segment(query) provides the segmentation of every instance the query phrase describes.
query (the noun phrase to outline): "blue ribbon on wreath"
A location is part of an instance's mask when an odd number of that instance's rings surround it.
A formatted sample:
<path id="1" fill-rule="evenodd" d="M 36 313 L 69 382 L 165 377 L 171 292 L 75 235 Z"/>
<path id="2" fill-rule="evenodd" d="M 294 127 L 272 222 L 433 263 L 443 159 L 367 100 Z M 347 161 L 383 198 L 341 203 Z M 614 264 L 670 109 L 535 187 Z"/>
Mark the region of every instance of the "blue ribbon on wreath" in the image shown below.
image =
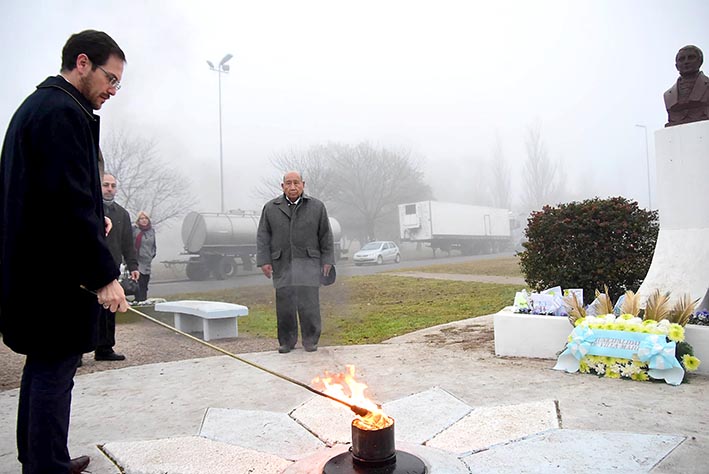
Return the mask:
<path id="1" fill-rule="evenodd" d="M 590 328 L 584 326 L 577 328 L 572 332 L 571 339 L 567 344 L 567 349 L 578 361 L 588 354 L 593 341 L 595 340 L 595 336 L 593 332 Z"/>
<path id="2" fill-rule="evenodd" d="M 641 342 L 638 351 L 638 358 L 643 362 L 647 362 L 649 368 L 663 370 L 672 368 L 679 365 L 678 360 L 675 358 L 676 342 L 667 342 L 665 335 L 654 334 L 647 337 Z"/>

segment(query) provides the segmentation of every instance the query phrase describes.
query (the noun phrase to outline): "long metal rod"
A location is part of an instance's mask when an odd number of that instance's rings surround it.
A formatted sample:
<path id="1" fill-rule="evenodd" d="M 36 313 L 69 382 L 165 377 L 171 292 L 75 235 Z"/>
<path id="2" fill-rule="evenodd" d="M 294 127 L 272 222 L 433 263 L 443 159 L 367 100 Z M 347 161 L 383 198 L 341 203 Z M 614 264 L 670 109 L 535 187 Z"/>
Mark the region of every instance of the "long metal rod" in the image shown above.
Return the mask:
<path id="1" fill-rule="evenodd" d="M 246 359 L 240 357 L 222 348 L 180 330 L 129 306 L 129 310 L 150 321 L 208 347 L 241 362 L 263 371 L 308 390 L 316 394 L 342 404 L 346 406 L 356 414 L 363 417 L 370 413 L 368 409 L 354 405 L 313 388 L 306 384 L 290 377 L 278 373 Z M 82 287 L 91 293 L 95 295 L 96 293 L 87 289 Z"/>

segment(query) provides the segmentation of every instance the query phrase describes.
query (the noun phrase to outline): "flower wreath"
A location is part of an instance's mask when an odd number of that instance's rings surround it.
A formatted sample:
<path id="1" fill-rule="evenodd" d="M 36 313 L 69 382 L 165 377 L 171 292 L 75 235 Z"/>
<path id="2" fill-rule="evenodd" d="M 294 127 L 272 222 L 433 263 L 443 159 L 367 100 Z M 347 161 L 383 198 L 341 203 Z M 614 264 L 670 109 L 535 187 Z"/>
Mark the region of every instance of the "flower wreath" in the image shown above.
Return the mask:
<path id="1" fill-rule="evenodd" d="M 696 371 L 701 362 L 694 354 L 692 346 L 686 342 L 684 328 L 695 305 L 685 296 L 673 310 L 669 309 L 669 292 L 663 295 L 656 291 L 650 297 L 644 310 L 639 309 L 639 296 L 627 291 L 621 306 L 622 315 L 616 316 L 607 294 L 596 293 L 597 302 L 592 305 L 597 313 L 607 311 L 599 315 L 588 315 L 574 296 L 565 301 L 570 310 L 569 317 L 574 327 L 554 369 L 570 372 L 590 373 L 609 378 L 625 378 L 636 380 L 662 379 L 675 386 L 685 380 L 686 372 Z"/>
<path id="2" fill-rule="evenodd" d="M 663 367 L 667 367 L 673 364 L 666 357 L 673 357 L 684 371 L 696 371 L 701 361 L 693 353 L 693 348 L 684 339 L 684 327 L 665 319 L 659 322 L 651 319 L 643 320 L 631 314 L 623 314 L 618 317 L 611 313 L 599 316 L 589 316 L 576 320 L 576 327 L 591 330 L 620 331 L 660 336 L 647 338 L 645 342 L 640 344 L 637 353 L 631 358 L 616 357 L 599 355 L 583 354 L 579 360 L 579 373 L 589 373 L 608 378 L 626 378 L 643 381 L 649 380 L 653 372 L 653 362 Z M 574 338 L 573 331 L 569 336 L 566 348 L 572 351 L 576 346 L 582 353 L 583 350 Z"/>

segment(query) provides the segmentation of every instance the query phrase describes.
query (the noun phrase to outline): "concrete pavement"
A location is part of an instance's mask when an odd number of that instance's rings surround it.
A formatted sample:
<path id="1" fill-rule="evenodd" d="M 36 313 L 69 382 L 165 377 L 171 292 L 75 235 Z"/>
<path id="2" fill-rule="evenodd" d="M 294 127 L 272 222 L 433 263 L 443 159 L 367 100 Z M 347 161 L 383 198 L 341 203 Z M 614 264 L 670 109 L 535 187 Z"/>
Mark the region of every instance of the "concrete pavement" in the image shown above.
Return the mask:
<path id="1" fill-rule="evenodd" d="M 690 382 L 674 387 L 663 383 L 600 379 L 590 375 L 568 374 L 552 370 L 553 360 L 496 358 L 488 341 L 476 346 L 480 333 L 491 330 L 492 315 L 426 329 L 374 345 L 322 347 L 315 353 L 306 353 L 300 348 L 286 355 L 273 352 L 243 354 L 244 358 L 305 383 L 326 371 L 341 372 L 346 364 L 356 365 L 358 378 L 368 384 L 370 398 L 387 404 L 437 387 L 472 407 L 488 407 L 549 400 L 558 401 L 561 427 L 566 430 L 584 430 L 667 436 L 680 440 L 651 472 L 685 474 L 709 472 L 709 396 L 709 377 L 693 376 Z M 218 408 L 288 413 L 310 401 L 315 396 L 307 390 L 225 356 L 125 368 L 84 375 L 76 378 L 70 436 L 71 455 L 91 454 L 93 460 L 90 469 L 93 474 L 117 474 L 119 469 L 96 447 L 113 443 L 170 440 L 198 435 L 208 410 Z M 19 473 L 20 467 L 16 460 L 14 434 L 18 390 L 0 392 L 0 474 Z M 593 449 L 596 443 L 585 444 L 584 435 L 577 435 L 579 449 Z"/>

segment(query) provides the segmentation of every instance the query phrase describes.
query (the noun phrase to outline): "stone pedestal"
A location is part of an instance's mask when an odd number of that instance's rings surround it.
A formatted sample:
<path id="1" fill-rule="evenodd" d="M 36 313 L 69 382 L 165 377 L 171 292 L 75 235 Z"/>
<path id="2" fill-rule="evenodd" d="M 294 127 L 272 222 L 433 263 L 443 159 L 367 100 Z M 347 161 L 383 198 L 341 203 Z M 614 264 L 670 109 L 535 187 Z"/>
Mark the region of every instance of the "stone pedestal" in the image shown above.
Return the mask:
<path id="1" fill-rule="evenodd" d="M 657 180 L 657 190 L 660 227 L 657 243 L 650 268 L 638 292 L 644 303 L 649 295 L 657 288 L 662 292 L 670 291 L 673 303 L 683 294 L 688 293 L 692 299 L 703 299 L 709 287 L 709 210 L 707 194 L 707 180 L 709 176 L 709 120 L 661 129 L 655 132 Z"/>

